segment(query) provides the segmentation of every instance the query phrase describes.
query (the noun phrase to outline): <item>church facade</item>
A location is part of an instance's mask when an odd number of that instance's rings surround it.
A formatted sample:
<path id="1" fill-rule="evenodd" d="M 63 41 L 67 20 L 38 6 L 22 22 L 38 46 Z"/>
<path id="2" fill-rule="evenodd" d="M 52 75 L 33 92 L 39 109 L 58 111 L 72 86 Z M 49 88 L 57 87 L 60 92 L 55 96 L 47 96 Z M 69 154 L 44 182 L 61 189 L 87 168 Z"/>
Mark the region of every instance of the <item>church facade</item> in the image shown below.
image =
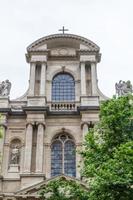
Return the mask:
<path id="1" fill-rule="evenodd" d="M 82 143 L 89 128 L 93 126 L 99 119 L 99 103 L 107 98 L 101 92 L 98 87 L 97 70 L 97 65 L 101 60 L 100 48 L 93 42 L 83 37 L 76 35 L 62 33 L 64 34 L 57 34 L 49 35 L 38 40 L 29 45 L 27 49 L 26 60 L 29 64 L 30 70 L 29 87 L 26 93 L 21 97 L 14 100 L 10 100 L 8 92 L 4 93 L 0 92 L 0 106 L 1 120 L 0 122 L 3 127 L 4 132 L 0 143 L 1 157 L 0 196 L 1 199 L 7 200 L 38 199 L 38 191 L 41 186 L 58 177 L 63 176 L 67 179 L 79 181 L 81 180 L 80 168 L 81 162 L 79 151 L 82 147 Z"/>

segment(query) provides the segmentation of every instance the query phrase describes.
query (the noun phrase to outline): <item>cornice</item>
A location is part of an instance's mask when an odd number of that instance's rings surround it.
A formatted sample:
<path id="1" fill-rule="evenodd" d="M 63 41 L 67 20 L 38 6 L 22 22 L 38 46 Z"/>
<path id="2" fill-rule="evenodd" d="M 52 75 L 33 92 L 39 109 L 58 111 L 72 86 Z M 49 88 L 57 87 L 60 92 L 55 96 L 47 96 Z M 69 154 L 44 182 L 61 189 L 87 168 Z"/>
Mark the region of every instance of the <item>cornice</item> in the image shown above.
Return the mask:
<path id="1" fill-rule="evenodd" d="M 82 43 L 83 43 L 88 46 L 92 48 L 90 49 L 93 49 L 93 51 L 99 52 L 100 49 L 98 45 L 95 44 L 95 43 L 88 39 L 81 36 L 80 36 L 73 34 L 52 34 L 54 35 L 49 35 L 41 38 L 37 40 L 27 47 L 27 52 L 33 51 L 33 50 L 36 46 L 40 44 L 49 41 L 47 40 L 52 40 L 61 38 L 66 39 L 74 39 L 80 41 Z"/>

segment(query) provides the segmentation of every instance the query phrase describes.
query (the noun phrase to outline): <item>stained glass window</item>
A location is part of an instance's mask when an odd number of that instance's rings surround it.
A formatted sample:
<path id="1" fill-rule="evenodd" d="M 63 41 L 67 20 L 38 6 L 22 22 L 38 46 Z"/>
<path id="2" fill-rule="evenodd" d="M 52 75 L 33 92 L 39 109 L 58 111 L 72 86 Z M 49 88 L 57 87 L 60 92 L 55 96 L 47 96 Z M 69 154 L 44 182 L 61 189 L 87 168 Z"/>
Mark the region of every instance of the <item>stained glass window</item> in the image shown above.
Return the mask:
<path id="1" fill-rule="evenodd" d="M 76 151 L 74 142 L 72 138 L 71 137 L 64 134 L 62 134 L 55 138 L 55 139 L 52 144 L 51 151 L 51 176 L 56 176 L 61 174 L 65 174 L 66 175 L 75 177 L 76 175 Z"/>
<path id="2" fill-rule="evenodd" d="M 75 100 L 75 82 L 73 78 L 70 74 L 66 73 L 61 73 L 57 75 L 53 78 L 52 85 L 52 100 L 55 101 L 71 101 Z"/>

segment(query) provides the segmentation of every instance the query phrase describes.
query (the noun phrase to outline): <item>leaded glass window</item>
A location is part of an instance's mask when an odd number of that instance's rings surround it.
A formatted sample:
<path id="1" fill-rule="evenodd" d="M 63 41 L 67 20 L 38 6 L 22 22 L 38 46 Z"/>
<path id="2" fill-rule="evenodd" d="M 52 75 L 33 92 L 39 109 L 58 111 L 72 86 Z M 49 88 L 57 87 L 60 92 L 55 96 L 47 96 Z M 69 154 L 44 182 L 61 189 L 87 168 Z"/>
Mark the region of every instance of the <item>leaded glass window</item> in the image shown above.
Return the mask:
<path id="1" fill-rule="evenodd" d="M 73 78 L 70 74 L 66 73 L 59 73 L 61 74 L 57 74 L 53 79 L 52 84 L 52 100 L 55 101 L 74 101 L 75 99 L 75 82 Z"/>
<path id="2" fill-rule="evenodd" d="M 73 139 L 69 136 L 64 134 L 60 134 L 62 135 L 57 136 L 54 140 L 52 144 L 51 151 L 51 176 L 56 176 L 61 174 L 65 174 L 66 175 L 75 177 L 76 175 L 76 152 L 75 145 Z"/>

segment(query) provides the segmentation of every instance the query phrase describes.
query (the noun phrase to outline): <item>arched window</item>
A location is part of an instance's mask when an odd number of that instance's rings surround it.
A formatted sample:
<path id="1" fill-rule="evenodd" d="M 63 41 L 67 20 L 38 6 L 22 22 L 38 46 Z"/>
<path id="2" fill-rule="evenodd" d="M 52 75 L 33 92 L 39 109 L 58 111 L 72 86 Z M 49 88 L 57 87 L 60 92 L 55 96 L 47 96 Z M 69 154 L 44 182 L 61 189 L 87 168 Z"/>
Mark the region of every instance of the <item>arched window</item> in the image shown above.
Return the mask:
<path id="1" fill-rule="evenodd" d="M 75 83 L 74 79 L 70 74 L 66 73 L 61 73 L 57 74 L 53 79 L 52 84 L 52 100 L 55 101 L 71 101 L 75 100 Z"/>
<path id="2" fill-rule="evenodd" d="M 66 175 L 75 177 L 76 175 L 76 148 L 73 140 L 70 136 L 63 134 L 62 134 L 58 136 L 53 140 L 51 148 L 51 176 L 56 176 L 62 174 L 66 174 Z"/>

